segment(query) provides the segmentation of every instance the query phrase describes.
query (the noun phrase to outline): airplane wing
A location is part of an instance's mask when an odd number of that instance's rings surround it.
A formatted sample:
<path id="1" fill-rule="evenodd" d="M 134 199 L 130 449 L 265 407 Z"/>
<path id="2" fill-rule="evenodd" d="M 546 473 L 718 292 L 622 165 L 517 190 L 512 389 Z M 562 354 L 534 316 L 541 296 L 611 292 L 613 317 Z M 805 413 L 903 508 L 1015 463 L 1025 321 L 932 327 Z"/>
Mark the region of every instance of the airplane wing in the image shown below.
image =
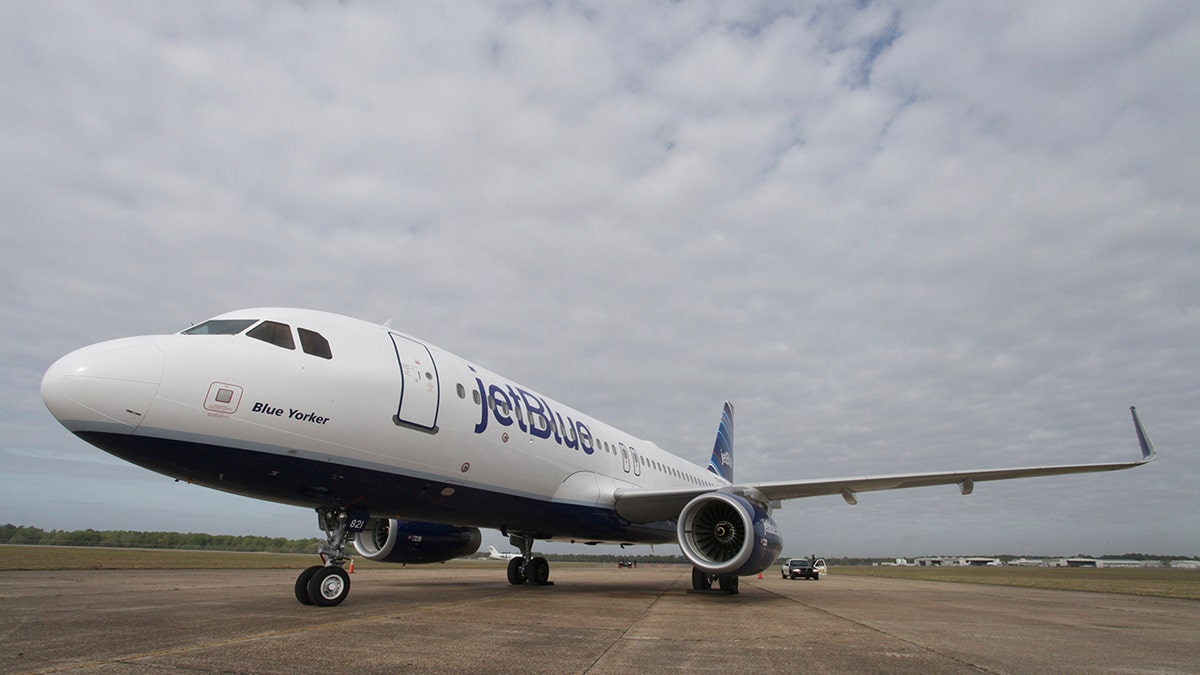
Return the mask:
<path id="1" fill-rule="evenodd" d="M 839 494 L 850 504 L 857 504 L 856 494 L 861 492 L 941 485 L 958 484 L 961 494 L 970 494 L 977 482 L 1030 477 L 1122 470 L 1142 465 L 1155 459 L 1156 451 L 1135 410 L 1130 408 L 1142 455 L 1142 459 L 1128 462 L 1082 464 L 959 471 L 919 473 L 738 484 L 719 489 L 764 503 L 788 499 Z M 637 523 L 652 522 L 676 518 L 691 499 L 712 489 L 642 490 L 635 488 L 621 488 L 615 492 L 615 509 L 622 518 Z"/>

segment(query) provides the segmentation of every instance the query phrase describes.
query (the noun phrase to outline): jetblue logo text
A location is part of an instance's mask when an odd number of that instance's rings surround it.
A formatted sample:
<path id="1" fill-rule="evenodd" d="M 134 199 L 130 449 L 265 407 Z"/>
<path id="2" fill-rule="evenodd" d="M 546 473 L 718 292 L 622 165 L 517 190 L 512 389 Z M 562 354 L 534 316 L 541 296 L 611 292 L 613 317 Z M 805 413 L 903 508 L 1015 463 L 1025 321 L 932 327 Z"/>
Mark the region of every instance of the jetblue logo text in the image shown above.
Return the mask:
<path id="1" fill-rule="evenodd" d="M 495 384 L 487 386 L 477 377 L 476 382 L 481 407 L 480 420 L 475 426 L 475 433 L 482 434 L 488 428 L 490 418 L 502 426 L 509 427 L 515 423 L 521 431 L 543 439 L 552 439 L 557 443 L 568 448 L 581 450 L 590 455 L 594 453 L 593 435 L 587 425 L 553 411 L 545 400 L 526 390 L 508 385 L 504 387 Z"/>

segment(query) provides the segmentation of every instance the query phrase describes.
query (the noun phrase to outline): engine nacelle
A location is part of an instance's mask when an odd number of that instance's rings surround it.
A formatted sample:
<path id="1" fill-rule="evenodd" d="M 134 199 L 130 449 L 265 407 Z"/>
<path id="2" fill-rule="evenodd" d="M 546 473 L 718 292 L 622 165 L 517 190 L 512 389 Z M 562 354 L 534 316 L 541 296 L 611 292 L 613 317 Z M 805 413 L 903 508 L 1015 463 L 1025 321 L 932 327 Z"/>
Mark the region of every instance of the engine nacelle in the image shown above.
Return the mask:
<path id="1" fill-rule="evenodd" d="M 743 576 L 756 574 L 772 566 L 782 551 L 783 543 L 778 528 L 764 508 L 740 496 L 721 492 L 713 492 L 697 496 L 685 506 L 681 512 L 677 527 L 678 542 L 684 554 L 694 566 L 710 574 Z"/>
<path id="2" fill-rule="evenodd" d="M 402 520 L 372 518 L 354 540 L 355 547 L 359 554 L 373 561 L 394 563 L 417 564 L 440 562 L 472 554 L 477 551 L 481 543 L 480 529 Z"/>

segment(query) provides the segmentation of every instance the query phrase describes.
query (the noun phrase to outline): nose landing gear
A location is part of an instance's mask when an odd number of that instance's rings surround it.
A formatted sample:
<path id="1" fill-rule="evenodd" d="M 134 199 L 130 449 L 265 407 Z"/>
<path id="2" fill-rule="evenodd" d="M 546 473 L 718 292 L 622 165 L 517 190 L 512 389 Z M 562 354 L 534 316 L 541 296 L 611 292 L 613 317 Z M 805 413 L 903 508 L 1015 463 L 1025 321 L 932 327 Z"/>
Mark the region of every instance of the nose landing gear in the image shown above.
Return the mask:
<path id="1" fill-rule="evenodd" d="M 326 536 L 326 542 L 321 544 L 318 550 L 325 564 L 308 567 L 297 578 L 294 589 L 297 600 L 303 604 L 326 607 L 340 604 L 348 595 L 350 588 L 350 579 L 343 567 L 352 560 L 345 553 L 345 546 L 352 532 L 361 531 L 367 520 L 366 514 L 351 514 L 348 509 L 333 507 L 317 508 L 320 525 Z"/>

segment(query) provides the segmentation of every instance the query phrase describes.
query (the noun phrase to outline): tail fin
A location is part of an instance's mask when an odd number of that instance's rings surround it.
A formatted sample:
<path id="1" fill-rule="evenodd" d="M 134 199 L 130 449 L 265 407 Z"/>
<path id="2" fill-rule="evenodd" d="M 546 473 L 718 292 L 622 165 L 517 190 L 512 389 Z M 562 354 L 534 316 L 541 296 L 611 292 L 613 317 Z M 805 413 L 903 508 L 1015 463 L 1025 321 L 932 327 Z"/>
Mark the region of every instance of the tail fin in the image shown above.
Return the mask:
<path id="1" fill-rule="evenodd" d="M 725 403 L 712 455 L 707 469 L 728 482 L 733 482 L 733 433 L 734 429 L 733 422 L 734 413 L 732 404 L 727 401 Z"/>

